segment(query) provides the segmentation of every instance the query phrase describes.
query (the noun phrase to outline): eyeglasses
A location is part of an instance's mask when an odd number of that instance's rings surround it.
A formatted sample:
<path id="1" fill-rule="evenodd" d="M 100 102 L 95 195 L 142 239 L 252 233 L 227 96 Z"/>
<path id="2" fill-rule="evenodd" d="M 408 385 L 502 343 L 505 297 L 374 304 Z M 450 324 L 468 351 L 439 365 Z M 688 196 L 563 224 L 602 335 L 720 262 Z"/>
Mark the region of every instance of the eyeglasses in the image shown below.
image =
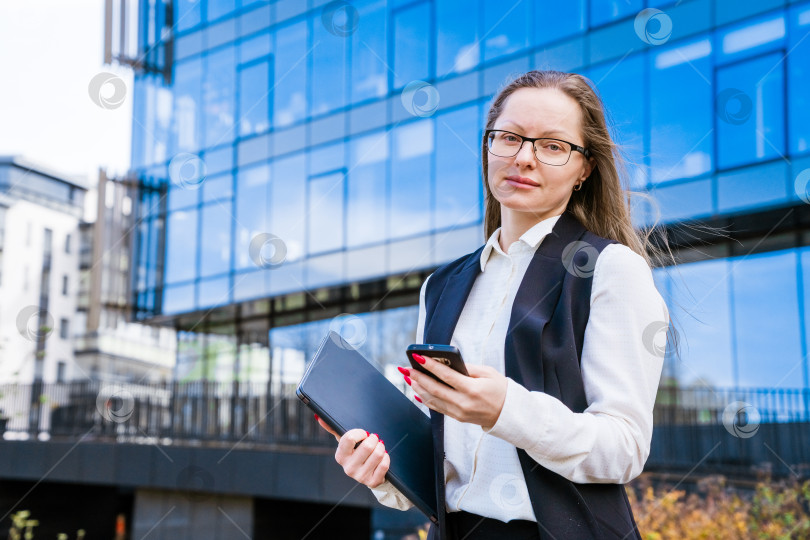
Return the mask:
<path id="1" fill-rule="evenodd" d="M 569 160 L 572 151 L 580 152 L 587 158 L 592 154 L 588 149 L 570 142 L 553 138 L 529 138 L 504 130 L 494 130 L 490 129 L 485 131 L 488 151 L 493 155 L 499 157 L 513 157 L 517 155 L 524 143 L 528 141 L 532 144 L 536 158 L 541 162 L 549 165 L 558 166 L 565 165 Z"/>

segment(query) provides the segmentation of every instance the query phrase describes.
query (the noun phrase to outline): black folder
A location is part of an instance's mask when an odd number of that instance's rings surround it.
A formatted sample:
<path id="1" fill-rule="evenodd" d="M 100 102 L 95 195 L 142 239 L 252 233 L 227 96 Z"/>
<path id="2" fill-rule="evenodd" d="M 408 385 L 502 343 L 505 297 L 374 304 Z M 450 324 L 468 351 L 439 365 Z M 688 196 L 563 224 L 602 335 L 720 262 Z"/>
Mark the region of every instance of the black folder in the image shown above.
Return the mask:
<path id="1" fill-rule="evenodd" d="M 384 442 L 390 457 L 390 466 L 386 478 L 432 521 L 436 522 L 436 493 L 435 489 L 433 447 L 430 419 L 366 359 L 336 332 L 330 331 L 320 345 L 317 352 L 305 371 L 296 392 L 297 396 L 341 436 L 350 429 L 359 428 L 379 435 Z"/>

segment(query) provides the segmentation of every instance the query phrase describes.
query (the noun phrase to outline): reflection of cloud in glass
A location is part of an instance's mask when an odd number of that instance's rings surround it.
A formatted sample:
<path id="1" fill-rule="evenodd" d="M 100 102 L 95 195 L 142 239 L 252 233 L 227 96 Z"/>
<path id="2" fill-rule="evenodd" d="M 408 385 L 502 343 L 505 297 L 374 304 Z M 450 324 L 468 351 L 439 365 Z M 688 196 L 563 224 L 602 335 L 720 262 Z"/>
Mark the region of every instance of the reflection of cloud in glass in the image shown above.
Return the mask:
<path id="1" fill-rule="evenodd" d="M 727 33 L 722 39 L 722 49 L 725 54 L 731 54 L 755 47 L 784 37 L 786 32 L 784 17 L 781 16 L 774 19 L 769 20 Z"/>
<path id="2" fill-rule="evenodd" d="M 740 258 L 730 259 L 734 269 L 732 279 L 736 333 L 736 344 L 741 386 L 774 387 L 803 387 L 801 362 L 802 356 L 799 323 L 798 293 L 795 249 L 749 256 L 744 259 Z"/>
<path id="3" fill-rule="evenodd" d="M 459 73 L 467 71 L 473 68 L 478 64 L 478 60 L 480 53 L 480 47 L 479 43 L 475 43 L 466 45 L 460 49 L 454 60 L 453 72 Z"/>
<path id="4" fill-rule="evenodd" d="M 678 378 L 682 385 L 702 385 L 733 386 L 731 319 L 729 299 L 728 263 L 723 260 L 680 264 L 676 271 L 656 270 L 657 277 L 664 279 L 669 271 L 673 277 L 669 289 L 668 308 L 681 336 L 681 360 L 676 357 L 667 358 L 667 371 Z M 660 291 L 666 290 L 661 286 Z"/>
<path id="5" fill-rule="evenodd" d="M 655 57 L 655 69 L 665 69 L 705 57 L 710 55 L 712 51 L 710 39 L 704 39 L 699 41 L 660 52 Z"/>
<path id="6" fill-rule="evenodd" d="M 382 132 L 358 138 L 352 141 L 352 151 L 351 158 L 352 167 L 359 165 L 364 165 L 386 161 L 388 158 L 388 132 Z"/>
<path id="7" fill-rule="evenodd" d="M 416 122 L 397 128 L 395 136 L 395 144 L 396 158 L 401 159 L 407 159 L 424 155 L 428 155 L 433 152 L 434 147 L 433 132 L 433 123 L 429 118 L 421 121 Z"/>

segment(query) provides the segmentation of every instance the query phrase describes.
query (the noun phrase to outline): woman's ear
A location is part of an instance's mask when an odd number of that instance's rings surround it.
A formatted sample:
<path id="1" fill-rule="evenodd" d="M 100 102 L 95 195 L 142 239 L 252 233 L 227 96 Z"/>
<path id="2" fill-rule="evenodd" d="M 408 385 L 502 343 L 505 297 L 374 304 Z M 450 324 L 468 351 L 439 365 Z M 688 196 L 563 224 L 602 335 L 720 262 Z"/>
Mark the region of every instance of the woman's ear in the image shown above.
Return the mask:
<path id="1" fill-rule="evenodd" d="M 581 181 L 585 181 L 588 177 L 589 178 L 595 167 L 595 160 L 592 156 L 584 163 L 583 170 L 583 174 L 580 178 Z"/>

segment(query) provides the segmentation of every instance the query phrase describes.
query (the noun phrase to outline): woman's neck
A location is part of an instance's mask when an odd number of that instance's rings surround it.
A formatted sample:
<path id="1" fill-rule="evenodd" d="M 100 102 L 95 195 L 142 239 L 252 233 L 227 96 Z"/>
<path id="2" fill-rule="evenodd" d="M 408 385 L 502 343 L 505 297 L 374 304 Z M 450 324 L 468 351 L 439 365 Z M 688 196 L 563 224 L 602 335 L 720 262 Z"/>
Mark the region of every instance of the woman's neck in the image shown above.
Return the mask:
<path id="1" fill-rule="evenodd" d="M 546 219 L 560 215 L 565 211 L 557 209 L 546 213 L 525 212 L 515 211 L 501 206 L 501 224 L 499 236 L 499 241 L 501 249 L 506 253 L 511 244 L 516 241 L 528 230 L 538 223 Z"/>

